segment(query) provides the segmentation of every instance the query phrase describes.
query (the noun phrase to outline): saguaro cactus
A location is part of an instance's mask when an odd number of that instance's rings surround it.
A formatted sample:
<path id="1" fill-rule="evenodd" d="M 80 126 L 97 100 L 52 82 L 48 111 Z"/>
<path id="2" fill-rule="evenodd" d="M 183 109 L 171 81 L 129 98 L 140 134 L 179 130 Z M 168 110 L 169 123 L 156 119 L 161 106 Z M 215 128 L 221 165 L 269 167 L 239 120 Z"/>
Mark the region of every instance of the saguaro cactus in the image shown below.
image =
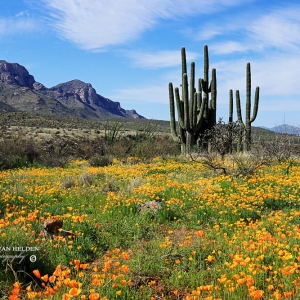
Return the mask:
<path id="1" fill-rule="evenodd" d="M 232 88 L 229 92 L 229 118 L 228 122 L 231 123 L 233 122 L 233 91 Z"/>
<path id="2" fill-rule="evenodd" d="M 211 129 L 216 123 L 216 112 L 217 90 L 216 69 L 212 69 L 212 78 L 209 86 L 209 64 L 208 47 L 206 44 L 204 47 L 204 77 L 201 81 L 202 88 L 203 92 L 203 100 L 208 104 L 205 111 L 207 120 L 208 120 L 208 125 L 206 129 Z M 211 93 L 211 98 L 209 101 L 209 93 Z"/>
<path id="3" fill-rule="evenodd" d="M 228 119 L 229 128 L 232 128 L 233 116 L 233 91 L 234 90 L 230 89 L 229 94 L 229 121 Z M 233 141 L 231 138 L 228 143 L 227 150 L 228 153 L 232 153 L 232 145 Z"/>
<path id="4" fill-rule="evenodd" d="M 216 87 L 216 70 L 212 69 L 212 78 L 210 86 L 208 84 L 209 81 L 208 76 L 209 67 L 208 54 L 208 49 L 206 45 L 204 48 L 204 79 L 199 78 L 198 83 L 198 92 L 196 92 L 195 83 L 195 63 L 191 62 L 190 80 L 190 84 L 188 85 L 186 58 L 186 54 L 184 46 L 181 50 L 182 68 L 182 100 L 180 97 L 179 89 L 175 87 L 176 109 L 177 107 L 179 130 L 179 136 L 176 129 L 175 112 L 173 86 L 171 82 L 169 84 L 170 120 L 171 133 L 175 142 L 181 142 L 181 150 L 182 154 L 188 154 L 191 152 L 191 148 L 194 144 L 200 133 L 204 132 L 206 129 L 210 128 L 216 124 L 216 98 L 217 94 Z M 209 102 L 209 93 L 211 93 L 211 99 Z"/>
<path id="5" fill-rule="evenodd" d="M 256 87 L 256 89 L 254 101 L 254 106 L 253 110 L 252 117 L 250 117 L 251 111 L 251 73 L 250 64 L 248 61 L 246 69 L 246 108 L 245 123 L 243 122 L 241 112 L 240 99 L 239 90 L 236 90 L 236 107 L 237 111 L 238 121 L 240 125 L 243 129 L 243 150 L 245 151 L 249 151 L 251 147 L 251 124 L 255 121 L 257 114 L 258 110 L 259 98 L 259 87 Z"/>

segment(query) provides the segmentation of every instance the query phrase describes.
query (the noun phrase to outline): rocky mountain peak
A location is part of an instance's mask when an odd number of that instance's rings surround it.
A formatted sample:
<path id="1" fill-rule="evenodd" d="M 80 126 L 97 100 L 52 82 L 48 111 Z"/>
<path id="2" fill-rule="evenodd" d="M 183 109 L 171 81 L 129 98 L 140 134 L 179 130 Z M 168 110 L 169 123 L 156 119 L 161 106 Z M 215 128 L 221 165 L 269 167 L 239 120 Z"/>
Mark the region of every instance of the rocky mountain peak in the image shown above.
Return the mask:
<path id="1" fill-rule="evenodd" d="M 80 80 L 76 79 L 63 83 L 59 84 L 51 88 L 52 89 L 60 89 L 63 91 L 74 91 L 80 89 L 88 89 L 92 87 L 93 86 L 89 83 L 86 83 Z"/>
<path id="2" fill-rule="evenodd" d="M 63 83 L 59 84 L 49 89 L 51 91 L 55 91 L 58 93 L 60 93 L 62 97 L 68 96 L 72 96 L 77 95 L 80 99 L 83 102 L 89 104 L 96 104 L 98 99 L 98 96 L 95 89 L 93 88 L 91 84 L 83 82 L 77 79 Z"/>
<path id="3" fill-rule="evenodd" d="M 34 89 L 33 85 L 35 82 L 35 80 L 33 76 L 29 74 L 29 73 L 25 67 L 20 65 L 17 63 L 9 63 L 3 60 L 0 60 L 0 81 L 1 81 L 8 84 L 15 84 L 21 86 L 27 87 L 31 89 Z"/>
<path id="4" fill-rule="evenodd" d="M 16 63 L 9 63 L 3 60 L 0 60 L 0 82 L 7 84 L 29 89 L 39 97 L 47 96 L 46 97 L 57 100 L 57 106 L 63 105 L 72 115 L 72 111 L 76 111 L 76 114 L 83 118 L 92 118 L 96 119 L 105 116 L 118 116 L 128 118 L 144 118 L 133 111 L 129 111 L 125 110 L 121 107 L 119 102 L 115 102 L 98 94 L 91 84 L 83 82 L 77 79 L 62 83 L 50 88 L 46 88 L 43 84 L 36 82 L 33 76 L 29 74 L 28 70 L 23 66 Z M 6 104 L 9 105 L 13 102 L 5 98 Z M 20 95 L 19 91 L 14 93 L 12 97 Z M 46 106 L 42 100 L 39 105 Z M 36 106 L 31 109 L 35 110 Z"/>

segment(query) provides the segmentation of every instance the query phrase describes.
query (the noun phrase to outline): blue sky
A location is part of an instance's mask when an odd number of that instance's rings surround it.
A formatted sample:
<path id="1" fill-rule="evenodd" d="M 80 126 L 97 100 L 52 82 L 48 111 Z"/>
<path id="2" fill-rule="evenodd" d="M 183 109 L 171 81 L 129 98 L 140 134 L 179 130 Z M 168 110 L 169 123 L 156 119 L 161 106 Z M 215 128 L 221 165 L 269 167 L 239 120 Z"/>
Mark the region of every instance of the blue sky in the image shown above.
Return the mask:
<path id="1" fill-rule="evenodd" d="M 217 72 L 218 95 L 217 116 L 228 121 L 228 99 L 229 89 L 240 89 L 243 117 L 245 113 L 246 63 L 251 62 L 252 84 L 252 101 L 256 86 L 260 86 L 260 99 L 258 116 L 252 126 L 262 126 L 273 127 L 284 122 L 298 126 L 300 122 L 300 5 L 299 0 L 164 0 L 11 0 L 0 2 L 0 59 L 24 65 L 37 81 L 49 87 L 74 79 L 78 79 L 92 84 L 98 93 L 114 101 L 119 101 L 124 109 L 136 109 L 138 113 L 150 119 L 169 120 L 168 83 L 172 81 L 174 86 L 179 86 L 181 82 L 181 61 L 180 50 L 182 46 L 186 47 L 188 64 L 194 60 L 196 64 L 196 78 L 203 77 L 203 47 L 208 44 L 210 68 L 216 68 Z M 237 114 L 234 108 L 234 120 Z"/>

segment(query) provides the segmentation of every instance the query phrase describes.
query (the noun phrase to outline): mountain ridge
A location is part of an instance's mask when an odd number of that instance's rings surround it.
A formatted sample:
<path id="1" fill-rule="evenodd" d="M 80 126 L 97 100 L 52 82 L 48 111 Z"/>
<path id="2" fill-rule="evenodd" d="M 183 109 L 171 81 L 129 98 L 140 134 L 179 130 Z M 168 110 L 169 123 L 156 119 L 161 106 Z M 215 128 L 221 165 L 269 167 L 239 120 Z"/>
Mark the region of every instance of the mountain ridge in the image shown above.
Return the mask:
<path id="1" fill-rule="evenodd" d="M 33 75 L 29 74 L 27 69 L 17 63 L 9 63 L 0 59 L 0 111 L 4 111 L 14 109 L 17 111 L 32 112 L 36 112 L 46 114 L 62 116 L 73 116 L 88 119 L 101 119 L 111 117 L 119 117 L 140 119 L 145 118 L 140 115 L 134 110 L 126 110 L 121 107 L 120 102 L 115 102 L 97 93 L 90 83 L 86 83 L 78 79 L 73 80 L 59 84 L 50 88 L 45 87 L 42 83 L 36 82 Z"/>
<path id="2" fill-rule="evenodd" d="M 283 124 L 275 126 L 271 128 L 270 128 L 263 126 L 258 126 L 261 128 L 265 129 L 279 133 L 284 133 L 291 134 L 300 135 L 300 127 L 287 124 Z"/>

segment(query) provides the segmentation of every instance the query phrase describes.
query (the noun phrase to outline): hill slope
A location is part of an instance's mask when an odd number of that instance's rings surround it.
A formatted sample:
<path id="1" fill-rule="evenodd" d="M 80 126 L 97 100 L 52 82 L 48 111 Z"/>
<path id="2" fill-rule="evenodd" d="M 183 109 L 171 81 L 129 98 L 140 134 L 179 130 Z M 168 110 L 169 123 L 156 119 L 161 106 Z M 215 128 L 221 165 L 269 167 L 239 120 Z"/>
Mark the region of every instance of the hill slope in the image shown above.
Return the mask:
<path id="1" fill-rule="evenodd" d="M 79 80 L 74 80 L 64 83 L 59 84 L 51 88 L 46 88 L 43 84 L 36 82 L 33 76 L 29 74 L 28 70 L 23 66 L 16 63 L 9 63 L 0 59 L 0 103 L 0 111 L 11 111 L 32 112 L 51 115 L 77 117 L 88 119 L 101 119 L 109 117 L 113 117 L 136 118 L 134 119 L 144 118 L 134 110 L 126 110 L 121 107 L 119 102 L 115 102 L 98 94 L 91 84 L 83 82 Z"/>

